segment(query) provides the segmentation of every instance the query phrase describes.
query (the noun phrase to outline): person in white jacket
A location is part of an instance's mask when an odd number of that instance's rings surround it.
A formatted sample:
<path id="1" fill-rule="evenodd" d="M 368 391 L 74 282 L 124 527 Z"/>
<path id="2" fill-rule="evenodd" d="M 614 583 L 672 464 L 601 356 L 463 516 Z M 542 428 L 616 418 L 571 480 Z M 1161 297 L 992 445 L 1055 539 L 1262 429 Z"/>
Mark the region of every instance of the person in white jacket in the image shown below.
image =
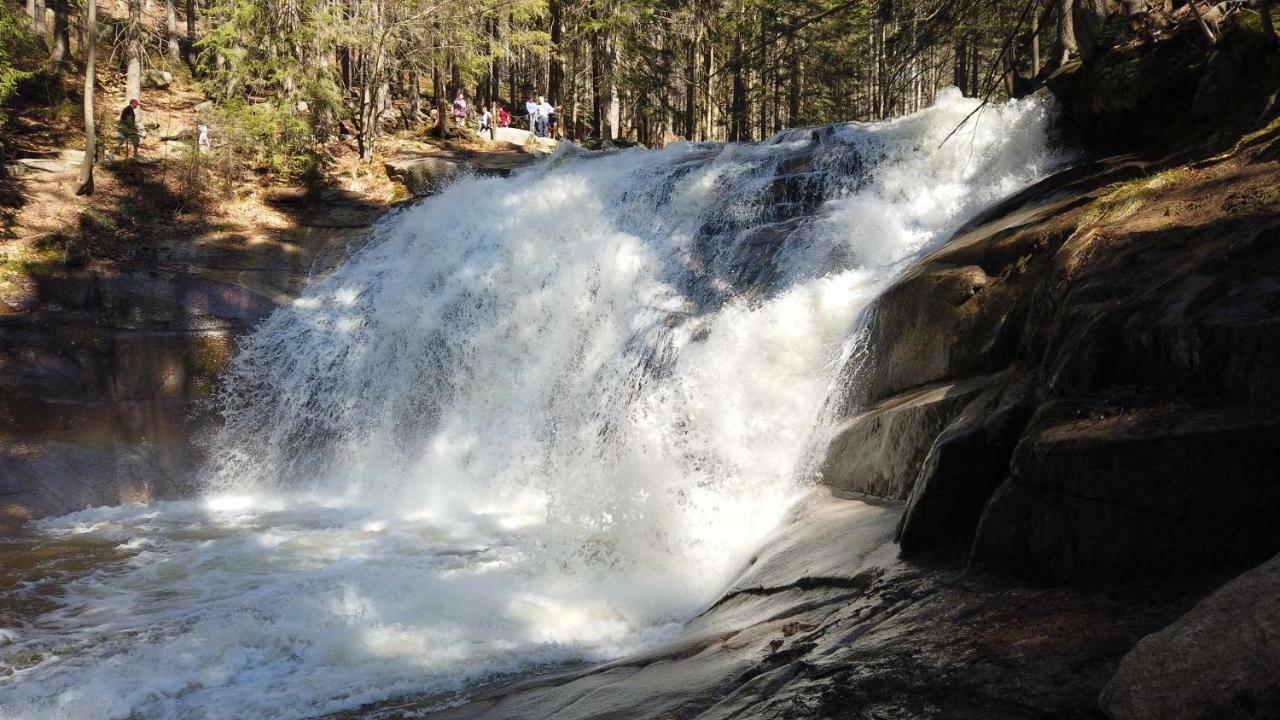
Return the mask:
<path id="1" fill-rule="evenodd" d="M 537 112 L 537 118 L 538 136 L 545 138 L 549 136 L 549 120 L 555 109 L 546 101 L 545 97 L 538 97 Z"/>

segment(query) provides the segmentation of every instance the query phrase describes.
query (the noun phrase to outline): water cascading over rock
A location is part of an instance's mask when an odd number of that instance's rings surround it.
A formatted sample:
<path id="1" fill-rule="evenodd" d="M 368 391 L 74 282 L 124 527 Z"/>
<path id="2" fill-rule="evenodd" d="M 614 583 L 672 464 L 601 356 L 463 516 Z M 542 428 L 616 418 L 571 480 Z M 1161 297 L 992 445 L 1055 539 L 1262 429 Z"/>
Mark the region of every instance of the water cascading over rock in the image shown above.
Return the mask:
<path id="1" fill-rule="evenodd" d="M 568 149 L 509 179 L 462 178 L 439 195 L 387 217 L 366 249 L 244 340 L 223 388 L 225 426 L 216 442 L 207 499 L 151 507 L 93 510 L 42 523 L 42 533 L 127 543 L 114 569 L 67 580 L 64 596 L 41 627 L 0 650 L 6 664 L 57 647 L 80 648 L 20 671 L 24 681 L 0 680 L 0 704 L 36 717 L 309 716 L 409 692 L 449 692 L 484 678 L 554 663 L 615 657 L 664 640 L 725 588 L 810 479 L 809 450 L 826 442 L 823 411 L 855 342 L 859 314 L 902 267 L 987 204 L 1027 184 L 1054 163 L 1047 141 L 1049 111 L 1039 100 L 986 109 L 942 147 L 940 143 L 977 103 L 951 92 L 930 109 L 895 122 L 788 131 L 757 145 L 678 144 L 663 150 L 594 154 Z"/>

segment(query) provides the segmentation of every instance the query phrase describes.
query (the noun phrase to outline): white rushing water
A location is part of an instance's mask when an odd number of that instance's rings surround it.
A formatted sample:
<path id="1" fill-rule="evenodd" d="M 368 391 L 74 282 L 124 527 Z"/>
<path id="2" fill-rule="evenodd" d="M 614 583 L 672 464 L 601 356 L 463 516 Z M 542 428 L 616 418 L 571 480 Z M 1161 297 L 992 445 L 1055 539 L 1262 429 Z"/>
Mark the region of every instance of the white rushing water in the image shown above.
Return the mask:
<path id="1" fill-rule="evenodd" d="M 111 555 L 57 579 L 55 604 L 31 623 L 0 629 L 0 718 L 306 718 L 406 693 L 440 693 L 443 702 L 476 681 L 553 664 L 615 657 L 667 639 L 728 584 L 807 482 L 801 471 L 844 347 L 861 311 L 902 266 L 984 207 L 1042 175 L 1054 160 L 1047 149 L 1048 110 L 1035 100 L 988 109 L 939 150 L 939 142 L 976 104 L 951 91 L 932 108 L 890 123 L 839 126 L 816 142 L 809 131 L 789 132 L 756 146 L 680 144 L 658 151 L 631 150 L 603 156 L 567 150 L 508 179 L 468 178 L 382 222 L 371 244 L 244 340 L 225 388 L 226 426 L 216 441 L 207 497 L 190 501 L 91 510 L 39 523 L 41 536 Z"/>

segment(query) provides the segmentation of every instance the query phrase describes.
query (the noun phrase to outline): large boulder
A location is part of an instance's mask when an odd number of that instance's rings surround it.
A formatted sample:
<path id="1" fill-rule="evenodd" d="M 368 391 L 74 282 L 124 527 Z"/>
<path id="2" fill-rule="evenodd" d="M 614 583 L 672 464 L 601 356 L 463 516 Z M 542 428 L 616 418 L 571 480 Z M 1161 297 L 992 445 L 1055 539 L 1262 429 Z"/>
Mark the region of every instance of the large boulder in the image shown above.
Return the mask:
<path id="1" fill-rule="evenodd" d="M 973 375 L 982 368 L 983 350 L 992 340 L 992 331 L 1001 321 L 1004 313 L 980 296 L 993 279 L 978 265 L 953 266 L 937 263 L 918 267 L 884 293 L 877 301 L 869 328 L 869 344 L 878 350 L 872 362 L 864 368 L 859 387 L 862 396 L 854 400 L 859 403 L 878 401 L 911 388 L 952 378 Z"/>
<path id="2" fill-rule="evenodd" d="M 1101 694 L 1100 704 L 1111 720 L 1261 720 L 1275 717 L 1280 705 L 1280 600 L 1280 557 L 1275 558 L 1224 585 L 1170 626 L 1141 640 L 1122 661 L 1119 670 Z"/>
<path id="3" fill-rule="evenodd" d="M 903 551 L 924 550 L 974 532 L 971 558 L 976 567 L 1010 569 L 1059 580 L 1102 581 L 1165 573 L 1184 574 L 1255 563 L 1280 549 L 1280 463 L 1269 449 L 1280 435 L 1280 387 L 1273 372 L 1280 360 L 1280 225 L 1270 173 L 1231 163 L 1193 169 L 1121 159 L 1062 172 L 984 213 L 905 273 L 877 302 L 867 328 L 869 355 L 846 369 L 847 400 L 835 412 L 843 419 L 825 457 L 824 480 L 837 487 L 909 500 L 899 537 Z M 1009 379 L 969 395 L 958 390 L 974 378 L 1005 372 Z"/>
<path id="4" fill-rule="evenodd" d="M 421 197 L 434 194 L 455 178 L 464 165 L 458 160 L 429 156 L 394 159 L 386 162 L 385 167 L 389 176 L 401 182 L 414 196 Z"/>
<path id="5" fill-rule="evenodd" d="M 150 69 L 144 73 L 142 80 L 144 87 L 156 89 L 166 89 L 172 85 L 174 78 L 172 73 L 164 70 L 156 69 Z"/>
<path id="6" fill-rule="evenodd" d="M 1280 434 L 1280 408 L 1267 409 L 1248 404 L 1198 409 L 1177 403 L 1127 409 L 1113 397 L 1087 400 L 1057 401 L 1042 405 L 1014 454 L 1010 475 L 986 506 L 973 546 L 972 561 L 978 567 L 998 566 L 1070 581 L 1103 581 L 1146 575 L 1191 574 L 1256 563 L 1280 547 L 1280 457 L 1274 445 Z"/>

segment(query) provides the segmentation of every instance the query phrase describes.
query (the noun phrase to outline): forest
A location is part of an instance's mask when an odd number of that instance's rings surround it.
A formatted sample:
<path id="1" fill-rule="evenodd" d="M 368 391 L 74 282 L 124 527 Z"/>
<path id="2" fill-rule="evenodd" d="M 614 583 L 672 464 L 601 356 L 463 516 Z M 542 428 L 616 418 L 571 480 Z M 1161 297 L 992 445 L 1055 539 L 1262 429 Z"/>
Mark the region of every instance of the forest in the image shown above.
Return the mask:
<path id="1" fill-rule="evenodd" d="M 746 141 L 763 139 L 783 128 L 847 120 L 873 121 L 919 110 L 948 85 L 989 101 L 1025 95 L 1077 55 L 1095 46 L 1105 18 L 1120 7 L 1111 0 L 804 0 L 783 4 L 754 0 L 686 3 L 669 0 L 479 0 L 471 3 L 424 0 L 164 0 L 122 0 L 102 9 L 96 0 L 29 0 L 0 7 L 0 101 L 34 71 L 33 58 L 81 69 L 91 97 L 95 62 L 115 63 L 126 74 L 128 98 L 141 95 L 144 75 L 154 69 L 187 71 L 231 123 L 247 126 L 255 147 L 270 145 L 289 158 L 330 137 L 350 137 L 366 162 L 373 158 L 380 135 L 430 122 L 437 136 L 451 135 L 449 112 L 439 112 L 461 91 L 474 109 L 506 107 L 521 125 L 525 98 L 543 96 L 559 111 L 558 135 L 582 142 L 664 145 L 676 139 Z M 1214 19 L 1238 5 L 1128 0 L 1122 9 L 1133 24 L 1155 29 L 1175 16 L 1194 16 L 1212 41 Z M 96 58 L 97 37 L 109 42 L 110 58 Z M 163 23 L 147 24 L 145 16 L 163 16 Z M 1259 13 L 1273 38 L 1268 11 Z"/>

